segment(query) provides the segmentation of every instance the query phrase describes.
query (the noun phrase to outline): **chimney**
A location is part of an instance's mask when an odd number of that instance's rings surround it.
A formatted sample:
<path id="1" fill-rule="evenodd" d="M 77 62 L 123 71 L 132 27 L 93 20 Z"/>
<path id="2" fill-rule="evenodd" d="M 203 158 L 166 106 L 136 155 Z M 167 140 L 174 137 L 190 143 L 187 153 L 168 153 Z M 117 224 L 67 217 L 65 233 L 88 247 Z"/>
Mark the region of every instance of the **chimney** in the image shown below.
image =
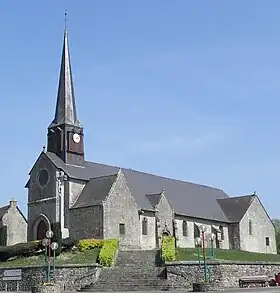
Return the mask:
<path id="1" fill-rule="evenodd" d="M 9 201 L 9 204 L 10 208 L 16 208 L 17 204 L 17 202 L 13 197 L 12 200 Z"/>

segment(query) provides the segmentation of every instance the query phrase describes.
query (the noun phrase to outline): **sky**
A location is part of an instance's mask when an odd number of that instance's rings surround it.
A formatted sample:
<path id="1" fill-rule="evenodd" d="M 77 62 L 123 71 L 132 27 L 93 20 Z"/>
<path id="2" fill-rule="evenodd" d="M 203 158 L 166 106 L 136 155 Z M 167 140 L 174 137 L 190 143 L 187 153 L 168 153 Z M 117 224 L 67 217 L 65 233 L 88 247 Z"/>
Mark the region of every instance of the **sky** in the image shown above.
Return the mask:
<path id="1" fill-rule="evenodd" d="M 240 0 L 203 0 L 122 0 L 42 1 L 2 0 L 0 6 L 0 92 L 2 129 L 0 149 L 2 167 L 0 171 L 1 187 L 0 205 L 6 205 L 12 197 L 16 199 L 22 211 L 27 213 L 27 191 L 24 186 L 28 179 L 28 174 L 46 142 L 47 128 L 54 116 L 64 25 L 64 10 L 68 11 L 68 30 L 78 116 L 84 127 L 86 160 L 120 166 L 220 188 L 231 196 L 250 194 L 256 191 L 271 217 L 280 218 L 278 203 L 280 170 L 280 23 L 279 13 L 280 1 Z"/>

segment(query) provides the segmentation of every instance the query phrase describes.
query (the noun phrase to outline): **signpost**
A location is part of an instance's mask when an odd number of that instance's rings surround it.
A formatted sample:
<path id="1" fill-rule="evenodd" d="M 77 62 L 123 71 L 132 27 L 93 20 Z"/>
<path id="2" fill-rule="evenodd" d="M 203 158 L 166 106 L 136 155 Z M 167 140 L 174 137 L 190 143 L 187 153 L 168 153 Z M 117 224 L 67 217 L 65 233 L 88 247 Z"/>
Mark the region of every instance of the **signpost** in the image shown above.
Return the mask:
<path id="1" fill-rule="evenodd" d="M 5 282 L 5 288 L 6 292 L 8 290 L 8 286 L 7 281 L 17 281 L 16 284 L 16 291 L 19 291 L 19 282 L 17 282 L 22 280 L 22 269 L 10 269 L 8 270 L 4 270 L 4 271 L 3 275 L 2 280 L 7 282 Z"/>
<path id="2" fill-rule="evenodd" d="M 3 276 L 2 280 L 5 281 L 18 281 L 22 280 L 22 269 L 12 269 L 8 270 L 4 270 Z"/>

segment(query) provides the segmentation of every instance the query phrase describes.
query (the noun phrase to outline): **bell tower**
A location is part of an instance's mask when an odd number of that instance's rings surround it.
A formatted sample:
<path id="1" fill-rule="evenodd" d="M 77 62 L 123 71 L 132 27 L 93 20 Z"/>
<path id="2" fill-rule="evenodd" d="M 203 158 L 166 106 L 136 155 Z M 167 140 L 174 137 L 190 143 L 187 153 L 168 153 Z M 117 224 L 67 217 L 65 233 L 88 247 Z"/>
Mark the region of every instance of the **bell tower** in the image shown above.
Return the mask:
<path id="1" fill-rule="evenodd" d="M 84 163 L 84 141 L 83 128 L 78 119 L 75 102 L 74 88 L 71 67 L 67 28 L 65 26 L 60 72 L 57 97 L 55 115 L 54 119 L 48 128 L 48 134 L 47 151 L 55 154 L 67 164 L 80 165 Z"/>

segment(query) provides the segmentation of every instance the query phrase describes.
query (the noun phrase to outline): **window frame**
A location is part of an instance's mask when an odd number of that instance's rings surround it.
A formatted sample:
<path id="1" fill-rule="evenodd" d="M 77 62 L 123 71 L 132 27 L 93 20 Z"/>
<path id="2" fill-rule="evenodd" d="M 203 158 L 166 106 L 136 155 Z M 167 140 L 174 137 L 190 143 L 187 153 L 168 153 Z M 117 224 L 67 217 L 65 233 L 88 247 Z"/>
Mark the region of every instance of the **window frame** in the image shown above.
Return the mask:
<path id="1" fill-rule="evenodd" d="M 252 229 L 253 231 L 252 226 L 252 220 L 249 220 L 248 226 L 250 227 L 248 227 L 249 231 L 249 235 L 252 236 L 253 232 Z"/>
<path id="2" fill-rule="evenodd" d="M 182 226 L 182 236 L 184 237 L 188 237 L 188 222 L 184 220 L 183 219 Z"/>
<path id="3" fill-rule="evenodd" d="M 125 231 L 126 233 L 125 228 L 125 224 L 123 223 L 119 223 L 119 235 L 125 235 Z"/>
<path id="4" fill-rule="evenodd" d="M 144 236 L 148 235 L 148 222 L 146 217 L 145 216 L 142 220 L 142 235 L 146 235 Z"/>

